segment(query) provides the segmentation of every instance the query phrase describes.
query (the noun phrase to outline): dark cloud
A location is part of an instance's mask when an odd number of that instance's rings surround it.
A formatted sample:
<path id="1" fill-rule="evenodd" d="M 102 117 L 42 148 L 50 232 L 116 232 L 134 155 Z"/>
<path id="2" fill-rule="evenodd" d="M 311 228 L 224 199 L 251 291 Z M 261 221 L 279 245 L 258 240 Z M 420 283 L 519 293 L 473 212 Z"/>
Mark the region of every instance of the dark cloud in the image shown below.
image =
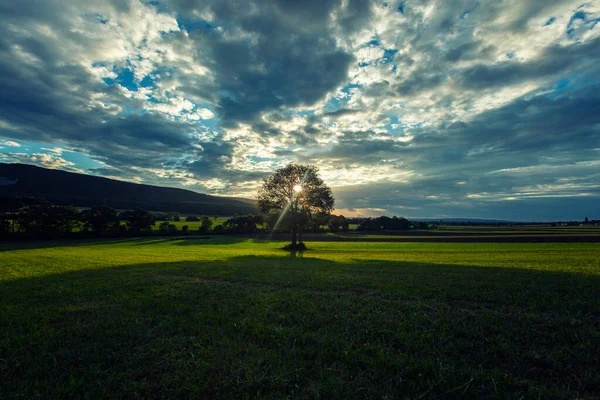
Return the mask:
<path id="1" fill-rule="evenodd" d="M 494 52 L 494 47 L 490 46 L 485 47 L 476 41 L 472 41 L 458 45 L 459 46 L 449 49 L 445 55 L 445 59 L 450 62 L 464 61 L 468 60 L 472 60 L 484 57 L 488 57 Z"/>
<path id="2" fill-rule="evenodd" d="M 508 61 L 492 65 L 476 65 L 463 71 L 461 75 L 462 85 L 466 87 L 476 89 L 484 87 L 507 86 L 534 79 L 541 79 L 561 73 L 573 67 L 582 68 L 589 66 L 598 71 L 596 54 L 600 54 L 600 37 L 585 43 L 567 46 L 556 45 L 548 48 L 538 57 L 528 62 Z"/>
<path id="3" fill-rule="evenodd" d="M 226 41 L 210 43 L 218 85 L 217 89 L 223 93 L 218 100 L 219 109 L 224 122 L 248 122 L 254 120 L 260 112 L 302 105 L 312 105 L 343 82 L 349 65 L 353 60 L 353 56 L 336 49 L 334 40 L 321 37 L 294 36 L 291 32 L 272 32 L 267 36 L 258 37 L 258 44 L 250 46 L 245 40 L 235 43 Z"/>
<path id="4" fill-rule="evenodd" d="M 509 26 L 511 29 L 519 31 L 524 31 L 531 20 L 539 16 L 552 7 L 563 4 L 571 4 L 574 2 L 567 0 L 546 0 L 543 2 L 525 2 L 519 3 L 517 10 L 517 17 L 513 20 Z"/>
<path id="5" fill-rule="evenodd" d="M 336 118 L 349 115 L 355 115 L 360 113 L 362 111 L 358 110 L 346 109 L 340 108 L 339 110 L 324 113 L 323 116 L 326 117 L 332 118 Z"/>
<path id="6" fill-rule="evenodd" d="M 240 122 L 253 122 L 261 112 L 300 106 L 311 106 L 347 80 L 347 71 L 354 59 L 353 55 L 338 46 L 330 21 L 332 14 L 336 16 L 337 25 L 350 33 L 362 27 L 369 20 L 371 5 L 369 1 L 351 0 L 342 9 L 340 1 L 312 1 L 302 2 L 278 0 L 249 2 L 241 6 L 239 2 L 229 1 L 204 2 L 172 1 L 172 8 L 190 19 L 198 19 L 197 13 L 207 13 L 215 16 L 210 25 L 227 27 L 222 31 L 209 30 L 194 30 L 189 37 L 193 44 L 196 59 L 208 67 L 213 74 L 210 82 L 199 82 L 192 76 L 182 76 L 178 78 L 183 84 L 177 89 L 183 92 L 210 98 L 217 106 L 225 127 L 234 127 Z M 235 27 L 233 34 L 228 27 Z"/>

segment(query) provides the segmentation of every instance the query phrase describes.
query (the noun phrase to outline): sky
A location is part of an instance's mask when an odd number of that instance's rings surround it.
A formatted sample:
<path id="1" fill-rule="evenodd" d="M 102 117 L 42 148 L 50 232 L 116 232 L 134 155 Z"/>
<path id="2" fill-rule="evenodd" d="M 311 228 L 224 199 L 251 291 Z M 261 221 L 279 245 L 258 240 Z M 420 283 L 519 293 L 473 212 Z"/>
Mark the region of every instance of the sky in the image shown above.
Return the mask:
<path id="1" fill-rule="evenodd" d="M 336 196 L 336 212 L 347 216 L 464 217 L 530 221 L 600 219 L 600 0 L 488 1 L 457 0 L 391 1 L 347 0 L 157 0 L 3 0 L 0 4 L 0 162 L 18 162 L 142 183 L 182 188 L 222 196 L 254 197 L 262 179 L 290 162 L 316 165 Z"/>

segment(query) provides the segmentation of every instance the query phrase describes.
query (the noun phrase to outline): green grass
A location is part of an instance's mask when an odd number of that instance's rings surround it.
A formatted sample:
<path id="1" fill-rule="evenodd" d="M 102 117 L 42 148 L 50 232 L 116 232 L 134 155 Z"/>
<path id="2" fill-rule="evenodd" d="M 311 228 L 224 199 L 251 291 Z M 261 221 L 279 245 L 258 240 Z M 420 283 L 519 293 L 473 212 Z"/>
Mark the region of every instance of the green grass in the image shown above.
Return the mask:
<path id="1" fill-rule="evenodd" d="M 217 236 L 209 240 L 147 239 L 29 243 L 0 246 L 0 398 L 31 397 L 62 398 L 185 397 L 258 398 L 597 398 L 600 388 L 600 252 L 598 244 L 343 243 L 337 242 L 307 243 L 311 250 L 296 258 L 278 249 L 284 244 Z"/>

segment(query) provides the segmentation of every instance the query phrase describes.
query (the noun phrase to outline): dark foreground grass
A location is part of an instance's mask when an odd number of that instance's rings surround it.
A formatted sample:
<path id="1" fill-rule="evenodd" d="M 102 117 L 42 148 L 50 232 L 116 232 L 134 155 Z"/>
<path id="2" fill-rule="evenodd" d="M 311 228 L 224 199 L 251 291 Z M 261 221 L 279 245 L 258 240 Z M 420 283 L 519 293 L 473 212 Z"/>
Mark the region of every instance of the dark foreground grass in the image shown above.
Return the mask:
<path id="1" fill-rule="evenodd" d="M 600 392 L 600 364 L 597 350 L 600 343 L 600 254 L 597 244 L 319 243 L 308 243 L 312 250 L 294 258 L 278 249 L 283 243 L 258 243 L 239 239 L 221 238 L 203 241 L 146 240 L 74 242 L 62 247 L 50 242 L 27 245 L 20 249 L 0 247 L 0 398 L 34 397 L 53 398 L 177 398 L 474 398 L 597 398 Z"/>

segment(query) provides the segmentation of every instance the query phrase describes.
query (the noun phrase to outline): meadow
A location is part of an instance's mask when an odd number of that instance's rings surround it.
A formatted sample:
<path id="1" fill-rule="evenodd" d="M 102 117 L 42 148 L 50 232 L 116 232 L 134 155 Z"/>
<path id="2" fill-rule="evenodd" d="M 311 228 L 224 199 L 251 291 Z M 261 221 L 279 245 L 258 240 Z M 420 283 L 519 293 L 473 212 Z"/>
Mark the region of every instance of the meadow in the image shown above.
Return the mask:
<path id="1" fill-rule="evenodd" d="M 58 398 L 188 397 L 238 398 L 598 398 L 600 391 L 600 249 L 598 243 L 450 243 L 308 242 L 309 251 L 294 255 L 279 249 L 286 243 L 224 236 L 201 239 L 156 238 L 110 240 L 25 242 L 0 245 L 0 398 L 33 397 Z"/>

